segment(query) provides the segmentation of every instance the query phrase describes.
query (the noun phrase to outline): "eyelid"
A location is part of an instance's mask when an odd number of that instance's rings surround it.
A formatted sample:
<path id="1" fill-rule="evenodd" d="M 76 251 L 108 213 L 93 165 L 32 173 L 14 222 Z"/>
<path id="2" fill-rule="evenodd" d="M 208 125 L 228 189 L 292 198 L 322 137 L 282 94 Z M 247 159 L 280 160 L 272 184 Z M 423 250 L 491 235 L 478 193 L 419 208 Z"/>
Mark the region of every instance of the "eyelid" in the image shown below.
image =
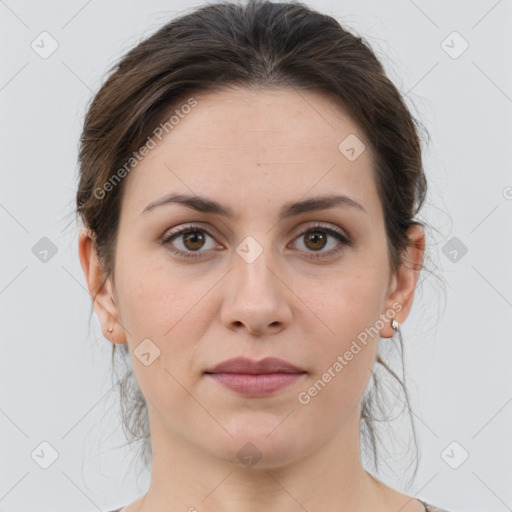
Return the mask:
<path id="1" fill-rule="evenodd" d="M 202 231 L 215 240 L 217 237 L 214 233 L 217 231 L 213 229 L 208 225 L 208 227 L 204 227 L 200 222 L 192 222 L 190 223 L 180 224 L 179 226 L 170 229 L 164 232 L 164 233 L 160 238 L 160 242 L 164 244 L 168 242 L 172 237 L 181 235 L 189 231 Z"/>
<path id="2" fill-rule="evenodd" d="M 344 230 L 332 224 L 319 221 L 311 221 L 309 222 L 305 222 L 306 226 L 304 228 L 304 223 L 302 223 L 299 232 L 294 235 L 296 239 L 296 237 L 301 235 L 316 228 L 326 230 L 327 232 L 332 231 L 346 239 L 347 243 L 351 242 L 351 238 L 348 233 Z"/>
<path id="3" fill-rule="evenodd" d="M 162 242 L 176 234 L 180 233 L 185 230 L 190 229 L 198 228 L 199 230 L 203 230 L 212 237 L 216 236 L 210 231 L 217 231 L 209 224 L 205 224 L 208 226 L 204 228 L 202 222 L 192 222 L 188 223 L 185 223 L 178 226 L 176 228 L 172 228 L 164 232 L 160 239 Z M 310 222 L 302 223 L 299 231 L 295 233 L 295 237 L 299 236 L 309 230 L 315 228 L 330 229 L 345 237 L 350 242 L 352 237 L 344 230 L 334 225 L 320 221 L 308 221 Z M 306 227 L 303 227 L 305 223 Z"/>

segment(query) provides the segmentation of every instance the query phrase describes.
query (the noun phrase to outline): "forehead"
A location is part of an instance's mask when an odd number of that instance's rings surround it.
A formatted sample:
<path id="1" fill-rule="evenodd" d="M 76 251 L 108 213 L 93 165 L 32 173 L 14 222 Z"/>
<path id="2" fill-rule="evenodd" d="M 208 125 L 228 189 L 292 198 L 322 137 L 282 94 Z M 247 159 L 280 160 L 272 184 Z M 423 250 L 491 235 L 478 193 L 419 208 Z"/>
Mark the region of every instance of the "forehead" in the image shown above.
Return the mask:
<path id="1" fill-rule="evenodd" d="M 262 155 L 270 148 L 279 148 L 283 151 L 296 150 L 304 145 L 334 149 L 348 134 L 357 133 L 363 137 L 354 121 L 339 105 L 324 95 L 318 93 L 288 88 L 266 88 L 250 89 L 238 87 L 232 87 L 202 94 L 196 97 L 198 104 L 173 130 L 175 135 L 180 134 L 174 139 L 185 147 L 200 147 L 206 149 L 215 144 L 215 152 L 221 150 L 223 145 L 226 151 L 245 148 L 253 150 L 259 150 Z M 195 133 L 198 126 L 201 130 L 199 140 Z"/>
<path id="2" fill-rule="evenodd" d="M 215 198 L 224 198 L 229 194 L 249 207 L 253 196 L 257 205 L 264 196 L 268 203 L 295 200 L 311 192 L 320 194 L 331 193 L 337 190 L 367 204 L 378 200 L 373 179 L 371 150 L 360 129 L 348 114 L 334 101 L 318 93 L 293 89 L 250 89 L 235 87 L 194 95 L 196 106 L 183 111 L 170 131 L 149 152 L 131 173 L 125 192 L 125 199 L 135 203 L 138 211 L 165 193 L 173 191 L 199 194 Z M 352 141 L 354 136 L 359 152 L 365 143 L 365 148 L 356 159 L 349 159 L 344 152 L 347 140 Z M 168 117 L 181 108 L 179 104 L 173 107 Z"/>

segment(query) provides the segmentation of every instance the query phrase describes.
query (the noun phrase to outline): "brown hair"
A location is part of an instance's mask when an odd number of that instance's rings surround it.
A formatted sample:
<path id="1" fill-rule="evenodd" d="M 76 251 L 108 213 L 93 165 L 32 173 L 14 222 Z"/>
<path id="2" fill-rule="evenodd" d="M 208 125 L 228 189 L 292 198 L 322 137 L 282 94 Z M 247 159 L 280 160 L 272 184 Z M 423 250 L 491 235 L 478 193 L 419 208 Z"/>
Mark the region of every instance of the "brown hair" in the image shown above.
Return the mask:
<path id="1" fill-rule="evenodd" d="M 403 251 L 411 244 L 406 232 L 412 224 L 426 225 L 413 219 L 423 204 L 427 188 L 418 133 L 419 124 L 411 115 L 398 90 L 387 77 L 383 67 L 366 41 L 345 29 L 334 18 L 317 12 L 300 2 L 274 3 L 268 1 L 250 0 L 244 6 L 226 2 L 207 5 L 172 20 L 128 52 L 110 71 L 110 75 L 92 101 L 86 114 L 79 152 L 80 173 L 76 202 L 78 214 L 95 235 L 95 246 L 105 272 L 105 280 L 113 276 L 117 235 L 124 180 L 106 190 L 105 185 L 130 159 L 175 107 L 197 93 L 234 85 L 249 87 L 280 87 L 319 92 L 338 102 L 360 127 L 375 156 L 374 174 L 383 210 L 391 272 L 396 272 L 403 263 Z M 150 443 L 146 403 L 134 378 L 133 371 L 127 363 L 127 371 L 120 383 L 123 425 L 133 440 L 143 440 L 142 452 L 147 467 L 150 456 Z M 370 383 L 374 386 L 362 402 L 361 431 L 364 440 L 370 444 L 374 467 L 378 465 L 375 429 L 376 407 L 387 408 L 379 399 L 379 380 L 374 372 Z M 379 355 L 376 360 L 400 385 L 405 392 L 405 402 L 411 414 L 407 391 L 400 378 Z M 125 362 L 128 358 L 126 345 L 120 345 Z"/>

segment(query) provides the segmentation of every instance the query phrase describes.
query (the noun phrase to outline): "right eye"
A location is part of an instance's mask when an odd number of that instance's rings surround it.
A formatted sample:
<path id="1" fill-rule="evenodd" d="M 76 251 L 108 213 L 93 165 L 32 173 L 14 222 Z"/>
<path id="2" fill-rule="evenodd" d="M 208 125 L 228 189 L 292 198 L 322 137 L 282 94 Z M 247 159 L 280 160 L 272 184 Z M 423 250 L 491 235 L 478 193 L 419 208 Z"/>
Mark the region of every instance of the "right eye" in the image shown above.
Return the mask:
<path id="1" fill-rule="evenodd" d="M 179 256 L 191 258 L 196 258 L 202 256 L 200 254 L 208 251 L 201 251 L 208 236 L 213 240 L 213 236 L 205 229 L 195 225 L 189 225 L 178 230 L 174 230 L 164 235 L 162 242 L 165 245 L 170 245 L 170 250 Z M 173 240 L 179 240 L 179 241 L 183 248 L 177 248 Z M 215 243 L 208 250 L 215 248 Z"/>

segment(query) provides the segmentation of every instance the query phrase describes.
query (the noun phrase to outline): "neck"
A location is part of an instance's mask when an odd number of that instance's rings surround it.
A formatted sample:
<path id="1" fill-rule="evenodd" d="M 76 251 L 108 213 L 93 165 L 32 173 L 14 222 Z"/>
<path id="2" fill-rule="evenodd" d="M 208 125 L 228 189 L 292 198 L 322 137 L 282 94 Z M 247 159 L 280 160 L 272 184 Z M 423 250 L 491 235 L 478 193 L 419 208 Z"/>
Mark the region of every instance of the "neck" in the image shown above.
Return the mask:
<path id="1" fill-rule="evenodd" d="M 152 429 L 152 477 L 150 489 L 141 501 L 137 512 L 152 512 L 158 510 L 200 512 L 247 512 L 257 510 L 269 512 L 296 512 L 300 510 L 317 510 L 343 512 L 376 511 L 384 510 L 385 486 L 366 471 L 361 463 L 359 441 L 359 414 L 351 415 L 343 428 L 325 443 L 299 458 L 294 459 L 290 456 L 285 460 L 271 459 L 264 463 L 265 458 L 251 466 L 244 466 L 237 461 L 224 460 L 195 446 L 181 436 L 173 435 L 150 413 L 150 421 Z"/>

